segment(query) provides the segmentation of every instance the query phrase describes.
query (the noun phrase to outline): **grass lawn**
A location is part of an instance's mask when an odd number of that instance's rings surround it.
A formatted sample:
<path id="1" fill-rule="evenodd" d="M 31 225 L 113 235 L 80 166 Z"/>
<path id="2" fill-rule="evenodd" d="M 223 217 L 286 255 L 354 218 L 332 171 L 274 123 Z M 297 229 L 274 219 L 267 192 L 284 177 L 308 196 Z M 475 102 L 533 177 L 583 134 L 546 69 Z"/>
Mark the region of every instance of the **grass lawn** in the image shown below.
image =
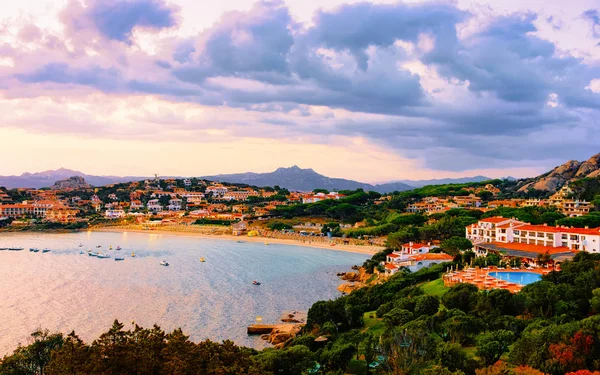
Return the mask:
<path id="1" fill-rule="evenodd" d="M 421 287 L 426 294 L 433 295 L 440 297 L 447 291 L 450 289 L 446 287 L 445 287 L 442 279 L 441 278 L 422 284 Z"/>
<path id="2" fill-rule="evenodd" d="M 377 336 L 382 335 L 385 329 L 385 325 L 382 319 L 376 318 L 376 314 L 375 310 L 370 312 L 366 312 L 363 316 L 363 320 L 365 329 L 365 331 L 373 334 Z"/>

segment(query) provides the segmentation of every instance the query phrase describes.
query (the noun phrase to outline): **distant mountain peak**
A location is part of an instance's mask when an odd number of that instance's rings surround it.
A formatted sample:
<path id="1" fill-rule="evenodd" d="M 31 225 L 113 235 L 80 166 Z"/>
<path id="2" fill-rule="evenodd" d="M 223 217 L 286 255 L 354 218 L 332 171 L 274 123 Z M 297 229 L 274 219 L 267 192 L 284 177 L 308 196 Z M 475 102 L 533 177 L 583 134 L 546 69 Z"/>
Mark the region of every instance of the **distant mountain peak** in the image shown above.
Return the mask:
<path id="1" fill-rule="evenodd" d="M 322 175 L 310 168 L 305 169 L 293 164 L 291 167 L 281 167 L 272 172 L 266 173 L 251 173 L 225 174 L 210 176 L 202 176 L 203 179 L 233 183 L 240 183 L 258 186 L 280 186 L 290 190 L 305 191 L 312 191 L 319 188 L 330 190 L 353 190 L 357 189 L 372 190 L 385 193 L 397 190 L 408 190 L 413 188 L 405 184 L 399 183 L 380 185 L 374 185 L 346 179 L 338 178 L 332 178 Z"/>

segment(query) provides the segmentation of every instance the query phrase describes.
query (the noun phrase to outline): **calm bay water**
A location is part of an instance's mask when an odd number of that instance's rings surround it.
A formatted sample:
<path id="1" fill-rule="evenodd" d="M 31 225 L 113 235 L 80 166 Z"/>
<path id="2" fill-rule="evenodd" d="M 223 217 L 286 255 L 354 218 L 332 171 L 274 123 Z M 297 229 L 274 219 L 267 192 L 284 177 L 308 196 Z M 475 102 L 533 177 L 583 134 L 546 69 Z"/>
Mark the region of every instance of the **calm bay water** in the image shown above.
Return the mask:
<path id="1" fill-rule="evenodd" d="M 83 339 L 88 342 L 107 330 L 115 318 L 129 326 L 134 322 L 147 328 L 156 323 L 167 331 L 180 327 L 196 341 L 208 338 L 215 340 L 230 339 L 241 345 L 260 347 L 265 344 L 259 338 L 246 336 L 246 325 L 254 323 L 256 316 L 262 316 L 265 323 L 276 323 L 284 310 L 307 310 L 315 301 L 339 297 L 337 272 L 346 271 L 354 264 L 360 264 L 369 256 L 355 253 L 277 244 L 249 243 L 158 234 L 81 232 L 70 234 L 0 234 L 0 247 L 25 247 L 24 251 L 0 251 L 0 353 L 10 352 L 20 342 L 25 344 L 30 333 L 39 327 L 67 333 L 73 330 Z M 109 253 L 113 258 L 101 259 L 79 254 L 82 249 Z M 53 251 L 45 254 L 29 252 L 30 247 L 49 248 Z M 109 245 L 123 247 L 122 251 L 108 250 Z M 170 267 L 159 266 L 160 260 L 168 260 Z M 125 261 L 115 262 L 114 256 L 123 256 Z M 259 280 L 263 285 L 253 286 L 252 280 Z M 202 256 L 207 262 L 199 262 Z"/>

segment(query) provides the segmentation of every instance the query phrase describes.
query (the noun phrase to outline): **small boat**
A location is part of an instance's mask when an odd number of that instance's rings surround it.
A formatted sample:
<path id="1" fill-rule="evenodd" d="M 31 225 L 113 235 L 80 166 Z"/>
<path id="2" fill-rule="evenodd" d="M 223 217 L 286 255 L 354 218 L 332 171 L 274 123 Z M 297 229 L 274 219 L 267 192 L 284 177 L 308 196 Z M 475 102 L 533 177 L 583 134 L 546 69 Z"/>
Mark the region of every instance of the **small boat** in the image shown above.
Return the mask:
<path id="1" fill-rule="evenodd" d="M 201 259 L 200 257 L 200 262 L 205 262 L 205 258 L 203 256 Z"/>
<path id="2" fill-rule="evenodd" d="M 51 249 L 45 248 L 42 250 L 42 253 L 46 253 L 51 252 Z"/>
<path id="3" fill-rule="evenodd" d="M 98 256 L 98 253 L 92 252 L 88 252 L 88 256 L 94 257 Z"/>
<path id="4" fill-rule="evenodd" d="M 1 247 L 0 250 L 0 251 L 4 250 L 8 250 L 9 249 L 5 247 Z"/>
<path id="5" fill-rule="evenodd" d="M 123 249 L 119 246 L 117 246 L 116 250 L 120 250 Z"/>
<path id="6" fill-rule="evenodd" d="M 265 245 L 269 245 L 269 243 L 268 242 L 264 242 Z"/>
<path id="7" fill-rule="evenodd" d="M 29 251 L 32 252 L 36 252 L 37 249 L 39 252 L 39 249 L 34 248 L 30 248 Z"/>
<path id="8" fill-rule="evenodd" d="M 255 286 L 261 285 L 261 283 L 255 280 L 253 281 L 253 285 L 257 285 Z"/>
<path id="9" fill-rule="evenodd" d="M 10 251 L 20 251 L 25 249 L 21 247 L 20 247 L 11 247 L 7 249 Z"/>
<path id="10" fill-rule="evenodd" d="M 163 260 L 163 261 L 160 262 L 160 265 L 163 266 L 169 266 L 169 263 L 168 262 Z"/>
<path id="11" fill-rule="evenodd" d="M 113 249 L 112 244 L 110 247 L 109 245 L 109 250 L 112 250 Z"/>
<path id="12" fill-rule="evenodd" d="M 115 257 L 114 260 L 117 261 L 122 261 L 125 259 L 122 257 Z"/>
<path id="13" fill-rule="evenodd" d="M 238 239 L 237 243 L 243 243 L 243 241 L 239 240 Z"/>
<path id="14" fill-rule="evenodd" d="M 132 252 L 131 255 L 131 257 L 135 257 L 136 256 L 134 252 Z"/>
<path id="15" fill-rule="evenodd" d="M 80 250 L 79 254 L 84 254 L 84 251 L 82 250 Z"/>
<path id="16" fill-rule="evenodd" d="M 81 243 L 80 242 L 79 247 L 83 247 L 83 244 Z"/>
<path id="17" fill-rule="evenodd" d="M 97 245 L 96 248 L 101 248 L 102 246 L 101 245 Z"/>
<path id="18" fill-rule="evenodd" d="M 97 258 L 103 259 L 107 258 L 111 258 L 111 255 L 109 254 L 99 254 L 98 253 Z"/>

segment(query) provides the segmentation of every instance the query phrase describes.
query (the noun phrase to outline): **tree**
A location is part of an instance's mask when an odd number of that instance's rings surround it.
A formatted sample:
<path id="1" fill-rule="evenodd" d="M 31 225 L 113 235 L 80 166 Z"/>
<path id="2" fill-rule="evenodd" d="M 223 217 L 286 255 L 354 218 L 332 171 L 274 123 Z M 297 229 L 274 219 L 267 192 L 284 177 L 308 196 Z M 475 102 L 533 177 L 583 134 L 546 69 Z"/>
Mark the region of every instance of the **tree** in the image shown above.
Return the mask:
<path id="1" fill-rule="evenodd" d="M 470 312 L 476 304 L 478 296 L 479 290 L 475 285 L 466 283 L 462 283 L 457 285 L 452 288 L 442 296 L 442 302 L 449 310 L 454 308 L 459 309 L 465 312 Z"/>
<path id="2" fill-rule="evenodd" d="M 482 199 L 484 201 L 488 201 L 492 199 L 494 195 L 493 194 L 492 192 L 485 190 L 478 192 L 476 195 Z"/>
<path id="3" fill-rule="evenodd" d="M 265 371 L 276 373 L 295 375 L 300 375 L 305 374 L 307 369 L 311 367 L 314 363 L 314 354 L 305 346 L 301 345 L 298 345 L 279 350 L 273 349 L 267 349 L 262 351 L 256 358 L 259 367 Z"/>
<path id="4" fill-rule="evenodd" d="M 414 313 L 416 317 L 426 315 L 428 316 L 433 315 L 438 312 L 439 306 L 439 300 L 436 296 L 430 295 L 425 295 L 418 298 L 415 307 Z"/>
<path id="5" fill-rule="evenodd" d="M 494 363 L 499 360 L 502 355 L 507 351 L 509 346 L 514 340 L 514 334 L 512 331 L 502 330 L 498 330 L 483 334 L 481 334 L 477 339 L 477 355 L 483 359 L 487 365 Z"/>
<path id="6" fill-rule="evenodd" d="M 407 323 L 413 319 L 413 314 L 409 311 L 404 309 L 398 308 L 394 308 L 388 313 L 383 315 L 383 319 L 386 324 L 391 327 L 394 326 L 401 326 Z"/>
<path id="7" fill-rule="evenodd" d="M 471 241 L 464 237 L 455 236 L 442 242 L 441 247 L 447 254 L 455 256 L 462 251 L 473 249 L 473 245 Z"/>
<path id="8" fill-rule="evenodd" d="M 465 369 L 467 361 L 467 357 L 465 353 L 460 344 L 456 343 L 447 343 L 443 342 L 437 345 L 436 352 L 436 358 L 439 363 L 450 371 L 463 370 Z"/>

